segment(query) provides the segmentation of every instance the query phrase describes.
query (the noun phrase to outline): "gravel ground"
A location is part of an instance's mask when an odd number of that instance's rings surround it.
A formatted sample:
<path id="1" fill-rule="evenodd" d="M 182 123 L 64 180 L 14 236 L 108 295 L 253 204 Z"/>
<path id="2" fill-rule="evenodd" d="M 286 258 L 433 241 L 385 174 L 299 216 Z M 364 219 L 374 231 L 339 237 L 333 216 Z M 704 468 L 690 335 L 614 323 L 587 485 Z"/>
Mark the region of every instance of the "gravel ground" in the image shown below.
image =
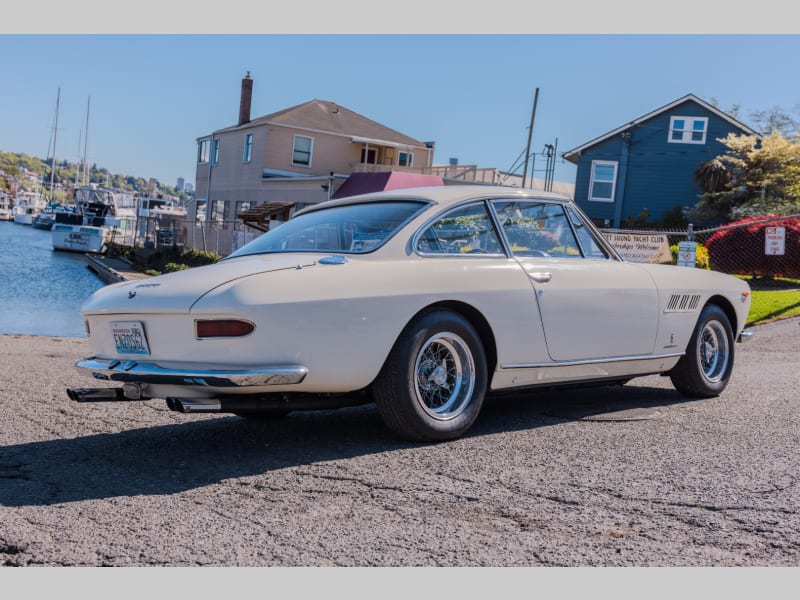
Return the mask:
<path id="1" fill-rule="evenodd" d="M 71 366 L 89 352 L 85 339 L 0 335 L 0 566 L 451 566 L 800 566 L 800 412 L 797 389 L 800 382 L 800 319 L 790 319 L 756 328 L 755 340 L 738 346 L 733 380 L 721 397 L 702 401 L 682 399 L 662 376 L 639 378 L 623 386 L 491 398 L 475 426 L 464 439 L 430 446 L 399 441 L 383 426 L 373 406 L 294 414 L 273 422 L 253 422 L 229 415 L 182 415 L 168 411 L 163 401 L 81 404 L 68 400 L 64 388 L 94 385 Z"/>

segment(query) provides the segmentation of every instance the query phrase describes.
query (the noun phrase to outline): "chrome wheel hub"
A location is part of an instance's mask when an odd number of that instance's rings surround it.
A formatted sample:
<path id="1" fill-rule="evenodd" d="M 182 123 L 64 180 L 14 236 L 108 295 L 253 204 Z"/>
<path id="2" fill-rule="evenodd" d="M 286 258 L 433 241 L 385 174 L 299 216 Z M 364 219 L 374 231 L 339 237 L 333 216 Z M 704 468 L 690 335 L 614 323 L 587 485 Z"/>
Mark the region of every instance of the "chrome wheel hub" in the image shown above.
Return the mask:
<path id="1" fill-rule="evenodd" d="M 724 326 L 718 321 L 714 320 L 708 322 L 702 331 L 698 346 L 698 362 L 702 373 L 709 382 L 715 383 L 720 381 L 726 372 L 730 356 L 730 347 Z"/>
<path id="2" fill-rule="evenodd" d="M 431 337 L 425 342 L 417 355 L 414 368 L 416 398 L 421 407 L 432 417 L 443 420 L 452 419 L 462 413 L 471 402 L 475 386 L 475 370 L 474 361 L 468 345 L 460 336 L 449 332 L 442 332 Z"/>

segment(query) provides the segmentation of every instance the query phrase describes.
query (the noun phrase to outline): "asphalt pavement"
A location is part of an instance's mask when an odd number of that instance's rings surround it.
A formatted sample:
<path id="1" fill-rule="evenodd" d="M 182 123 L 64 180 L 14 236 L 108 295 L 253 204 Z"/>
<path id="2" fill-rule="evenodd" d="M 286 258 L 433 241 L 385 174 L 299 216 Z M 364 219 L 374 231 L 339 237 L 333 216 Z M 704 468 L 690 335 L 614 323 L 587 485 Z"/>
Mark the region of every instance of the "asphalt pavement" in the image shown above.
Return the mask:
<path id="1" fill-rule="evenodd" d="M 673 390 L 668 378 L 651 375 L 617 387 L 519 394 L 490 399 L 475 426 L 462 439 L 437 445 L 402 442 L 384 427 L 374 406 L 292 414 L 276 421 L 256 422 L 229 415 L 182 415 L 169 411 L 162 400 L 81 405 L 68 399 L 64 388 L 94 385 L 71 366 L 89 353 L 85 339 L 0 335 L 0 565 L 11 566 L 579 566 L 800 566 L 800 394 L 800 319 L 790 319 L 756 328 L 755 340 L 738 345 L 733 379 L 721 397 L 688 401 Z"/>

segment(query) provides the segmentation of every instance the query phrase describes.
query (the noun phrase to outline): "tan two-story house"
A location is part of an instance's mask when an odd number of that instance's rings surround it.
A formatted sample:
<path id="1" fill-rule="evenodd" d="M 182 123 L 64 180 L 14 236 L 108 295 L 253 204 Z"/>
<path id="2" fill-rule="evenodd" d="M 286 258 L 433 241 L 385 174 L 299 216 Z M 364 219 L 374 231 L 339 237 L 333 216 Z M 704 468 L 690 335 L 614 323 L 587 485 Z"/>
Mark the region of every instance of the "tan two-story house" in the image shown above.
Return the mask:
<path id="1" fill-rule="evenodd" d="M 434 143 L 420 141 L 367 118 L 335 103 L 317 99 L 251 120 L 250 115 L 253 81 L 249 74 L 243 79 L 238 123 L 197 139 L 198 146 L 194 204 L 188 212 L 204 230 L 202 235 L 189 235 L 189 244 L 226 254 L 269 226 L 270 222 L 282 222 L 297 210 L 311 204 L 328 200 L 351 173 L 378 171 L 418 171 L 433 165 Z M 246 221 L 259 229 L 242 226 Z"/>

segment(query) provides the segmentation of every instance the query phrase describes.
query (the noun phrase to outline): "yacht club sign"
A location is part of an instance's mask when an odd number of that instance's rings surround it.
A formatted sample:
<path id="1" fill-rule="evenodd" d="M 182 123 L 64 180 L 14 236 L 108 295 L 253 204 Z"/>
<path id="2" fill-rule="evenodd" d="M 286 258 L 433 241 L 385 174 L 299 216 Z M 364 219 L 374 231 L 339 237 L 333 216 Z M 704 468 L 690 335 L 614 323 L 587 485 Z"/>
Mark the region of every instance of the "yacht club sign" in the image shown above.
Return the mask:
<path id="1" fill-rule="evenodd" d="M 649 263 L 672 263 L 672 257 L 666 235 L 652 234 L 625 233 L 618 232 L 616 233 L 603 233 L 606 238 L 624 258 L 632 262 Z"/>

